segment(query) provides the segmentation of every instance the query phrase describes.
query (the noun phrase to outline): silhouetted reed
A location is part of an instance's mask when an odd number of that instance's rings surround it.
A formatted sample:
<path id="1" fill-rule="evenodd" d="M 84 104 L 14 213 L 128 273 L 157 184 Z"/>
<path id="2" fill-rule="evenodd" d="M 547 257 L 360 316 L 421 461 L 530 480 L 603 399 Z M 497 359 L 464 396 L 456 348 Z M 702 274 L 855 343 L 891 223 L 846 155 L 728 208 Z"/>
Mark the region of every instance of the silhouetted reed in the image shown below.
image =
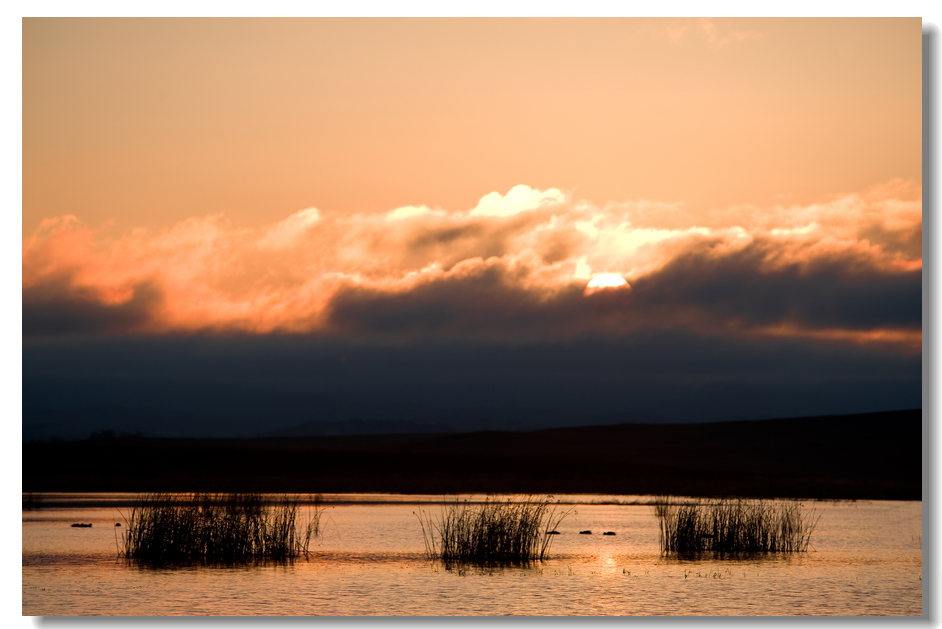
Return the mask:
<path id="1" fill-rule="evenodd" d="M 737 499 L 712 502 L 688 502 L 673 504 L 663 501 L 654 506 L 660 527 L 660 547 L 663 552 L 680 554 L 707 551 L 718 553 L 749 553 L 802 552 L 807 550 L 812 532 L 817 523 L 813 510 L 808 514 L 803 513 L 801 504 L 791 502 L 775 503 Z"/>
<path id="2" fill-rule="evenodd" d="M 259 493 L 207 494 L 165 494 L 157 493 L 141 497 L 126 519 L 126 527 L 122 533 L 123 547 L 122 553 L 126 559 L 152 565 L 205 563 L 210 564 L 233 564 L 257 561 L 288 561 L 307 553 L 311 538 L 317 535 L 321 510 L 316 499 L 311 514 L 304 523 L 299 521 L 302 504 L 300 498 L 287 496 L 277 501 L 268 501 Z"/>
<path id="3" fill-rule="evenodd" d="M 557 526 L 572 510 L 557 514 L 555 505 L 549 497 L 529 497 L 522 499 L 509 499 L 505 501 L 488 498 L 483 504 L 470 504 L 466 501 L 443 506 L 441 516 L 434 522 L 429 514 L 422 512 L 416 514 L 420 521 L 427 552 L 430 558 L 438 558 L 447 564 L 458 563 L 473 563 L 480 564 L 503 563 L 524 564 L 546 557 Z"/>

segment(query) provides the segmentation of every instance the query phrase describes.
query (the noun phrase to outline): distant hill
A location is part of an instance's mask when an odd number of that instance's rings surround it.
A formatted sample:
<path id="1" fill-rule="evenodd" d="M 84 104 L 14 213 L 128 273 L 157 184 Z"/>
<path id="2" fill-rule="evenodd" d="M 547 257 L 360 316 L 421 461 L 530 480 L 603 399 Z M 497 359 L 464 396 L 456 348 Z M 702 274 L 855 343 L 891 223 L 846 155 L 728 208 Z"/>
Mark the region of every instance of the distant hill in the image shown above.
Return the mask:
<path id="1" fill-rule="evenodd" d="M 466 433 L 489 431 L 508 431 L 513 432 L 541 430 L 560 427 L 574 427 L 590 425 L 609 425 L 627 423 L 676 422 L 673 418 L 647 413 L 574 415 L 529 409 L 476 410 L 466 411 L 467 417 L 451 417 L 447 419 L 407 420 L 350 419 L 339 421 L 312 421 L 258 434 L 262 437 L 294 437 L 405 434 Z"/>
<path id="2" fill-rule="evenodd" d="M 321 399 L 311 412 L 317 419 L 303 421 L 270 413 L 251 418 L 167 408 L 107 405 L 90 405 L 72 408 L 50 409 L 23 408 L 23 441 L 80 440 L 101 433 L 132 434 L 162 438 L 227 438 L 337 436 L 346 435 L 456 433 L 496 430 L 526 431 L 558 427 L 647 422 L 678 421 L 672 417 L 647 413 L 594 413 L 574 414 L 539 408 L 520 407 L 451 409 L 409 404 L 356 403 L 343 399 Z"/>
<path id="3" fill-rule="evenodd" d="M 369 492 L 440 494 L 465 493 L 605 493 L 618 494 L 919 500 L 922 495 L 922 413 L 920 409 L 866 414 L 690 424 L 628 424 L 521 431 L 490 431 L 456 434 L 403 434 L 223 439 L 168 439 L 119 437 L 67 442 L 23 443 L 23 491 L 251 491 L 312 493 Z"/>

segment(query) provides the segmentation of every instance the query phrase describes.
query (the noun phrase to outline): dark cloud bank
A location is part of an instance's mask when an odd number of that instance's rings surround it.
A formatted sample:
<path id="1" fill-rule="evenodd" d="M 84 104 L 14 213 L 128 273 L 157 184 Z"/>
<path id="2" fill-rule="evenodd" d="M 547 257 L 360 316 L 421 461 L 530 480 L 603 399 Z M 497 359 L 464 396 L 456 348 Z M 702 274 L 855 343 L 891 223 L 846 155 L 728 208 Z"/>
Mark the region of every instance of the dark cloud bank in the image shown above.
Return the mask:
<path id="1" fill-rule="evenodd" d="M 157 435 L 253 435 L 277 432 L 304 424 L 360 420 L 361 429 L 523 429 L 549 426 L 647 421 L 695 421 L 851 413 L 922 407 L 922 353 L 893 343 L 857 343 L 759 334 L 761 327 L 788 324 L 803 330 L 870 330 L 886 328 L 917 333 L 921 326 L 921 271 L 892 273 L 846 261 L 820 261 L 812 267 L 782 266 L 761 272 L 762 244 L 719 258 L 704 251 L 679 257 L 661 271 L 636 281 L 632 291 L 603 291 L 585 298 L 578 284 L 549 296 L 521 289 L 521 277 L 498 265 L 459 278 L 427 283 L 402 293 L 350 288 L 333 297 L 324 331 L 305 335 L 134 335 L 127 332 L 145 321 L 161 294 L 144 284 L 124 306 L 104 306 L 58 282 L 31 288 L 23 292 L 23 438 L 80 437 L 106 429 Z"/>
<path id="2" fill-rule="evenodd" d="M 792 324 L 809 331 L 835 329 L 858 331 L 886 328 L 918 331 L 921 327 L 922 271 L 888 273 L 869 267 L 858 268 L 843 261 L 822 261 L 807 269 L 795 264 L 768 271 L 758 271 L 764 249 L 751 247 L 733 255 L 717 258 L 702 254 L 689 254 L 679 257 L 655 274 L 636 280 L 631 291 L 602 291 L 585 298 L 582 284 L 575 284 L 548 299 L 517 287 L 518 277 L 497 265 L 465 277 L 426 283 L 408 292 L 386 292 L 374 289 L 349 288 L 340 292 L 331 302 L 329 322 L 333 331 L 354 335 L 412 337 L 429 335 L 546 338 L 571 337 L 599 331 L 616 334 L 645 329 L 683 329 L 695 332 L 717 332 L 734 336 L 777 324 Z"/>
<path id="3" fill-rule="evenodd" d="M 150 283 L 143 283 L 134 287 L 133 297 L 129 301 L 115 305 L 104 304 L 88 291 L 73 288 L 71 277 L 53 277 L 43 283 L 23 289 L 23 337 L 35 337 L 82 334 L 120 333 L 130 331 L 148 322 L 154 307 L 160 303 L 162 297 L 160 289 Z"/>
<path id="4" fill-rule="evenodd" d="M 79 339 L 55 343 L 26 341 L 23 358 L 24 437 L 85 436 L 92 430 L 140 431 L 146 434 L 261 434 L 308 422 L 348 420 L 406 420 L 462 428 L 530 428 L 549 425 L 641 421 L 698 421 L 722 418 L 753 418 L 870 411 L 921 407 L 921 357 L 854 346 L 833 347 L 814 343 L 779 340 L 762 342 L 703 337 L 683 332 L 645 332 L 623 337 L 586 337 L 564 341 L 511 344 L 494 342 L 428 341 L 399 345 L 298 337 L 210 337 Z"/>

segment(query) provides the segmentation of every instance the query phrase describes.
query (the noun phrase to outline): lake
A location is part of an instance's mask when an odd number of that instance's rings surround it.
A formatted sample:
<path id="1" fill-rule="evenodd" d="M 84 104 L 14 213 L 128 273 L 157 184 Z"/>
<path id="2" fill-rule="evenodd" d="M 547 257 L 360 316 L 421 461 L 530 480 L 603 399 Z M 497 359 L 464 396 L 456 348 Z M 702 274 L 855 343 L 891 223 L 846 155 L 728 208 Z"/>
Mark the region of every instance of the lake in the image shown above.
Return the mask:
<path id="1" fill-rule="evenodd" d="M 917 501 L 807 501 L 803 508 L 819 517 L 808 552 L 747 557 L 678 559 L 660 553 L 659 528 L 649 496 L 556 495 L 562 509 L 574 509 L 557 528 L 547 560 L 524 567 L 447 567 L 428 559 L 417 514 L 421 509 L 435 518 L 441 513 L 443 496 L 369 495 L 363 494 L 325 495 L 319 535 L 312 541 L 310 556 L 290 563 L 231 567 L 146 568 L 118 559 L 122 518 L 135 496 L 128 494 L 40 494 L 27 507 L 25 493 L 22 520 L 22 614 L 27 616 L 312 615 L 564 615 L 873 615 L 916 616 L 922 615 L 922 503 Z M 72 523 L 92 523 L 91 528 L 73 528 Z"/>

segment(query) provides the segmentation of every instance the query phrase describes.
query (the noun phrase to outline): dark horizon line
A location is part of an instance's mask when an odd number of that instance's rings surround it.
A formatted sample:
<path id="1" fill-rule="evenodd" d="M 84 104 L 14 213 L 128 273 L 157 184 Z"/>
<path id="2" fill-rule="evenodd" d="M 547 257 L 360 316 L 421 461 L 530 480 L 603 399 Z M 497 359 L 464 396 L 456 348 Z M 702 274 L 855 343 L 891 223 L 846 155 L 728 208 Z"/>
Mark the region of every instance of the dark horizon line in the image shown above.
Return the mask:
<path id="1" fill-rule="evenodd" d="M 622 426 L 646 427 L 689 426 L 716 426 L 727 424 L 760 423 L 782 421 L 837 419 L 855 417 L 875 418 L 880 415 L 919 412 L 924 410 L 920 407 L 889 409 L 853 413 L 815 414 L 753 418 L 736 418 L 695 420 L 686 420 L 665 416 L 663 421 L 629 421 L 613 423 L 587 424 L 573 424 L 532 428 L 521 428 L 437 431 L 391 432 L 328 433 L 303 435 L 291 432 L 314 424 L 333 425 L 370 424 L 376 426 L 383 424 L 400 425 L 407 423 L 443 426 L 443 422 L 437 422 L 352 418 L 342 420 L 312 421 L 297 425 L 272 433 L 244 436 L 161 436 L 147 435 L 140 431 L 131 432 L 106 429 L 95 431 L 83 438 L 64 438 L 52 436 L 42 439 L 22 439 L 22 443 L 74 442 L 124 439 L 162 441 L 275 441 L 287 439 L 353 438 L 394 436 L 402 438 L 503 433 L 508 434 L 530 434 L 578 429 L 611 428 Z M 82 408 L 99 407 L 103 405 L 90 405 Z M 599 413 L 609 416 L 619 413 Z M 23 409 L 35 411 L 41 409 Z"/>
<path id="2" fill-rule="evenodd" d="M 687 424 L 582 426 L 522 432 L 485 432 L 458 434 L 358 435 L 315 437 L 182 439 L 178 438 L 103 439 L 65 442 L 26 443 L 23 447 L 23 492 L 146 492 L 191 492 L 464 494 L 471 493 L 660 495 L 715 497 L 732 496 L 763 498 L 915 500 L 923 497 L 924 415 L 921 409 L 851 415 Z"/>

